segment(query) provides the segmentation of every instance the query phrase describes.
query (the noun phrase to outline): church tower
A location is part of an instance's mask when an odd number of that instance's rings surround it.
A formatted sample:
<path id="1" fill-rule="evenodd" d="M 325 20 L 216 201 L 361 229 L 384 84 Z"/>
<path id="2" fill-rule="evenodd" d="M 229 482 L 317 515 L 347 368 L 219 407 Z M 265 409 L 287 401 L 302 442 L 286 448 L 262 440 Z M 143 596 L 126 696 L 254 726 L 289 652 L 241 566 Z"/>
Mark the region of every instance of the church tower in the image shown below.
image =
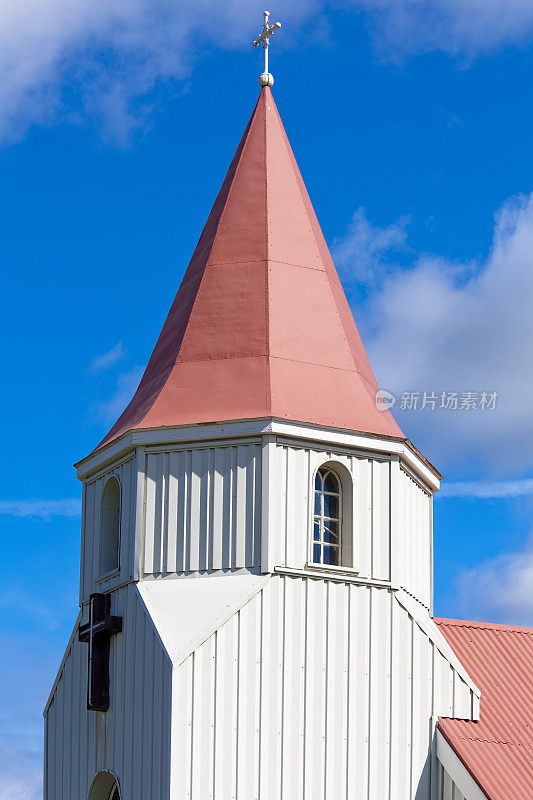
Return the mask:
<path id="1" fill-rule="evenodd" d="M 378 410 L 376 381 L 286 135 L 267 80 L 250 118 L 134 397 L 97 449 L 76 465 L 83 488 L 80 612 L 46 708 L 45 799 L 54 800 L 435 800 L 441 797 L 433 735 L 437 716 L 473 720 L 479 715 L 479 692 L 432 620 L 432 498 L 441 476 L 403 434 L 388 410 Z"/>

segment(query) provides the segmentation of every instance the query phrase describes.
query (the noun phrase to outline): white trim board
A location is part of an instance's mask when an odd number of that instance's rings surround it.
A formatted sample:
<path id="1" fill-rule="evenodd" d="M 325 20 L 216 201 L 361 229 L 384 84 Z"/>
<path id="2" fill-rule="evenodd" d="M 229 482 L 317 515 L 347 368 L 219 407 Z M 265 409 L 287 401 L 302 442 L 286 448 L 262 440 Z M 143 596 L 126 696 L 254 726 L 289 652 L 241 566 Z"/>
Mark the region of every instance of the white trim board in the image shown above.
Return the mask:
<path id="1" fill-rule="evenodd" d="M 436 732 L 436 754 L 438 760 L 459 790 L 464 796 L 466 800 L 489 800 L 447 741 L 437 727 Z"/>
<path id="2" fill-rule="evenodd" d="M 445 658 L 453 667 L 457 673 L 465 682 L 473 692 L 478 701 L 475 708 L 472 711 L 473 720 L 479 719 L 479 700 L 481 696 L 481 692 L 473 681 L 446 639 L 439 629 L 437 625 L 430 616 L 426 608 L 413 598 L 404 589 L 399 589 L 395 594 L 397 600 L 412 617 Z"/>
<path id="3" fill-rule="evenodd" d="M 279 565 L 273 567 L 273 573 L 277 575 L 283 575 L 291 577 L 305 578 L 319 580 L 325 580 L 344 583 L 352 583 L 357 585 L 372 586 L 376 588 L 397 591 L 399 587 L 393 586 L 390 581 L 360 577 L 357 570 L 346 567 L 323 567 L 312 565 L 307 566 L 301 569 Z"/>
<path id="4" fill-rule="evenodd" d="M 73 629 L 69 639 L 61 662 L 44 708 L 43 711 L 43 717 L 45 717 L 55 694 L 56 689 L 58 685 L 67 660 L 70 654 L 71 648 L 78 630 L 79 625 L 81 621 L 83 610 L 80 609 Z"/>
<path id="5" fill-rule="evenodd" d="M 129 451 L 140 445 L 155 445 L 190 442 L 213 441 L 224 439 L 272 434 L 334 446 L 338 445 L 375 454 L 396 455 L 434 492 L 440 488 L 440 474 L 432 465 L 416 452 L 415 448 L 405 439 L 379 436 L 355 431 L 327 428 L 306 424 L 270 418 L 258 418 L 258 419 L 165 428 L 143 429 L 133 430 L 83 459 L 76 464 L 78 478 L 82 479 L 117 459 L 126 455 Z"/>

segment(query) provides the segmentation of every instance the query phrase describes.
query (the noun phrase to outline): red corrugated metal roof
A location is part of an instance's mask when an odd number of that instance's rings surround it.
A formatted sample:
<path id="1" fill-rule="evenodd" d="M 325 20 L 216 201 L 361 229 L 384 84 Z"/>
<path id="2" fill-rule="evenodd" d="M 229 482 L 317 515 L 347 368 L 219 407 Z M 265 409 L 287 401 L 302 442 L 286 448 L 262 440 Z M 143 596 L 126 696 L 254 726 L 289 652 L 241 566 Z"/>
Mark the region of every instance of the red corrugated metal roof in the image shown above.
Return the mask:
<path id="1" fill-rule="evenodd" d="M 479 722 L 472 722 L 443 718 L 439 718 L 439 729 L 490 800 L 525 800 L 533 796 L 533 629 L 521 627 L 458 620 L 434 619 L 441 631 L 482 693 Z"/>
<path id="2" fill-rule="evenodd" d="M 133 429 L 267 417 L 281 418 L 396 437 L 404 437 L 389 411 L 378 411 L 374 400 L 378 387 L 269 88 L 263 88 L 134 397 L 100 446 Z"/>

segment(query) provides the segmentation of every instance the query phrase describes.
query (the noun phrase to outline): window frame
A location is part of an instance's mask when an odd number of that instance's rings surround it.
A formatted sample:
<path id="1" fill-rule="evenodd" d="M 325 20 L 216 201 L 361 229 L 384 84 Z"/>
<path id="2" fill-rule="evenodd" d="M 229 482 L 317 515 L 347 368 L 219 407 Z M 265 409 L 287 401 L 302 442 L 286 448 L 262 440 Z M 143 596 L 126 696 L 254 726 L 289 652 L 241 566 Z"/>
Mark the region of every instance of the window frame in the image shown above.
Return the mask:
<path id="1" fill-rule="evenodd" d="M 104 770 L 95 775 L 93 779 L 87 796 L 87 800 L 112 800 L 116 792 L 119 799 L 121 798 L 121 792 L 119 782 L 117 777 L 112 771 Z"/>
<path id="2" fill-rule="evenodd" d="M 120 800 L 120 793 L 118 783 L 116 780 L 110 791 L 109 796 L 109 800 Z"/>
<path id="3" fill-rule="evenodd" d="M 321 464 L 315 472 L 313 480 L 310 555 L 309 565 L 326 569 L 333 568 L 338 569 L 342 567 L 343 561 L 343 534 L 344 522 L 343 499 L 343 485 L 342 480 L 336 470 L 327 464 Z M 338 564 L 329 564 L 314 559 L 314 550 L 317 543 L 321 551 L 321 556 L 323 560 L 324 547 L 330 547 L 338 550 Z M 338 544 L 325 543 L 323 534 L 324 520 L 336 521 L 338 525 Z M 338 514 L 337 518 L 324 516 L 324 494 L 338 497 Z M 323 472 L 321 494 L 321 513 L 316 515 L 316 496 L 318 492 L 316 488 L 316 477 Z M 326 492 L 325 487 L 325 481 L 328 474 L 332 474 L 337 482 L 338 492 Z M 315 541 L 315 524 L 318 518 L 321 536 L 320 541 Z"/>
<path id="4" fill-rule="evenodd" d="M 98 583 L 109 579 L 120 573 L 122 524 L 122 485 L 119 476 L 114 472 L 107 476 L 100 497 L 99 535 L 98 552 L 98 571 L 96 581 Z M 104 495 L 109 484 L 113 479 L 118 485 L 119 498 L 118 513 L 117 557 L 115 566 L 103 573 L 102 569 L 103 519 L 104 506 L 103 505 Z"/>
<path id="5" fill-rule="evenodd" d="M 304 568 L 310 572 L 314 573 L 346 575 L 356 576 L 360 574 L 360 570 L 356 560 L 356 544 L 355 540 L 356 532 L 357 513 L 356 504 L 360 497 L 357 489 L 356 474 L 343 457 L 339 457 L 334 453 L 324 454 L 324 460 L 315 463 L 314 468 L 309 471 L 307 505 L 308 509 L 307 528 L 307 559 Z M 315 481 L 317 473 L 321 468 L 334 473 L 340 485 L 341 491 L 341 543 L 340 562 L 339 566 L 318 563 L 313 560 Z"/>

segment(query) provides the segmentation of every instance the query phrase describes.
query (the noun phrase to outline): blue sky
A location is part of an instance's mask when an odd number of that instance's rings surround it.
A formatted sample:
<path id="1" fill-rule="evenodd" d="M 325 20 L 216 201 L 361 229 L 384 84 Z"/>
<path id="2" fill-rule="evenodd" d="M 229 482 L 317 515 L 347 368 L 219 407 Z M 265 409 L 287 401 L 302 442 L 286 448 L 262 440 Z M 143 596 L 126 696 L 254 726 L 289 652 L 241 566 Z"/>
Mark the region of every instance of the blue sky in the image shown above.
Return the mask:
<path id="1" fill-rule="evenodd" d="M 51 0 L 6 1 L 0 13 L 0 228 L 2 247 L 2 333 L 4 452 L 0 497 L 1 557 L 7 567 L 0 596 L 0 800 L 39 797 L 41 774 L 42 707 L 77 613 L 80 488 L 71 465 L 94 447 L 126 403 L 146 362 L 257 95 L 261 55 L 249 45 L 261 27 L 263 8 L 252 2 L 182 2 L 179 15 L 172 2 Z M 399 410 L 397 417 L 405 432 L 447 477 L 434 505 L 436 614 L 533 625 L 533 545 L 530 538 L 533 488 L 532 313 L 533 275 L 533 107 L 531 100 L 533 9 L 529 0 L 487 0 L 481 8 L 474 0 L 351 0 L 300 0 L 270 9 L 285 24 L 273 41 L 271 60 L 276 101 L 381 385 L 400 399 L 403 392 L 498 392 L 496 410 Z"/>

